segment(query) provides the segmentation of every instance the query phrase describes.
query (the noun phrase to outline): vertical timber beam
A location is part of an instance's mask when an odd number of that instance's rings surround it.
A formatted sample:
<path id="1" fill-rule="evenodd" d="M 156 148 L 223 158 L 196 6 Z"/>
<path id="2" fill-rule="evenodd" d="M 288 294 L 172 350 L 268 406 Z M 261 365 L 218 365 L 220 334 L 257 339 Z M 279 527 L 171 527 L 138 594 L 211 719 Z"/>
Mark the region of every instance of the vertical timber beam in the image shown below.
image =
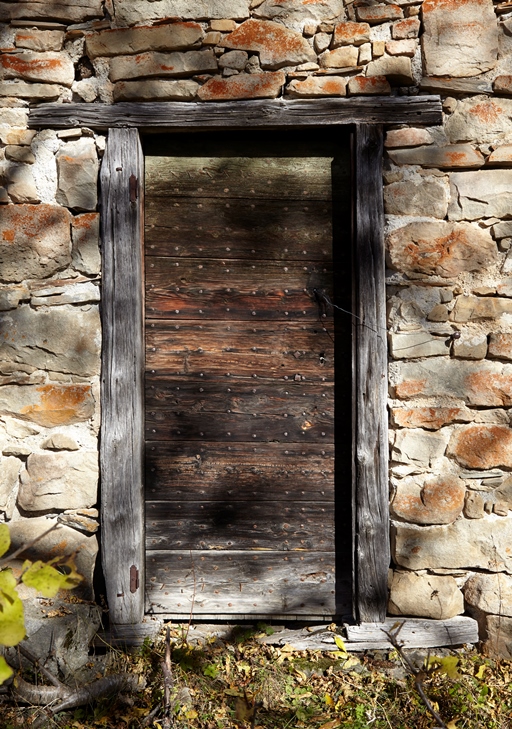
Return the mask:
<path id="1" fill-rule="evenodd" d="M 144 327 L 143 310 L 143 259 L 142 254 L 143 232 L 143 155 L 137 129 L 110 129 L 100 175 L 101 193 L 103 269 L 102 319 L 103 339 L 101 397 L 102 406 L 100 455 L 101 483 L 102 559 L 111 624 L 140 624 L 144 614 L 144 573 L 143 422 Z"/>
<path id="2" fill-rule="evenodd" d="M 355 597 L 356 617 L 359 622 L 383 622 L 386 616 L 388 571 L 390 562 L 389 527 L 387 400 L 387 357 L 386 334 L 384 223 L 382 183 L 383 131 L 381 125 L 358 124 L 356 128 L 355 151 L 355 275 L 356 327 L 355 366 L 356 388 L 355 479 L 355 562 L 356 574 Z"/>

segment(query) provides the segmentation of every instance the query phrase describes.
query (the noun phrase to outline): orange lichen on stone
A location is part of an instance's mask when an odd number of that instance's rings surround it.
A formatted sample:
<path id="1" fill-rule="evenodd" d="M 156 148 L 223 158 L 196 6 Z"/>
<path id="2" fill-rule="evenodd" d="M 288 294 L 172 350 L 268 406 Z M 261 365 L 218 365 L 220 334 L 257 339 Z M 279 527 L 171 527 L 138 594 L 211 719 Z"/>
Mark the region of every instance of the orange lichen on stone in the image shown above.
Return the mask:
<path id="1" fill-rule="evenodd" d="M 509 426 L 480 424 L 460 427 L 454 432 L 448 446 L 447 455 L 451 456 L 462 466 L 474 469 L 488 469 L 498 467 L 512 468 L 512 430 Z"/>
<path id="2" fill-rule="evenodd" d="M 94 414 L 94 402 L 90 385 L 77 384 L 75 385 L 44 385 L 36 388 L 39 397 L 38 401 L 20 408 L 19 414 L 36 423 L 45 427 L 50 427 L 75 423 L 89 419 Z"/>
<path id="3" fill-rule="evenodd" d="M 468 109 L 468 113 L 479 118 L 482 121 L 487 124 L 492 124 L 497 122 L 500 118 L 504 111 L 497 101 L 490 99 L 477 104 L 476 104 Z"/>
<path id="4" fill-rule="evenodd" d="M 391 88 L 386 76 L 379 75 L 370 77 L 356 76 L 349 79 L 348 88 L 350 94 L 356 95 L 391 94 Z"/>
<path id="5" fill-rule="evenodd" d="M 412 428 L 423 428 L 431 430 L 436 430 L 447 424 L 455 422 L 463 422 L 468 420 L 467 411 L 459 407 L 421 407 L 417 408 L 393 408 L 392 413 L 393 423 L 401 427 Z"/>
<path id="6" fill-rule="evenodd" d="M 392 510 L 395 516 L 410 522 L 418 524 L 445 524 L 452 523 L 461 513 L 464 505 L 465 491 L 464 483 L 457 477 L 448 474 L 443 476 L 426 477 L 421 488 L 413 481 L 402 482 L 398 487 L 392 503 Z"/>
<path id="7" fill-rule="evenodd" d="M 340 45 L 349 45 L 353 44 L 358 45 L 368 42 L 370 37 L 370 27 L 368 23 L 342 22 L 335 25 L 333 40 L 333 47 L 336 47 Z"/>
<path id="8" fill-rule="evenodd" d="M 396 384 L 395 391 L 396 397 L 400 399 L 408 399 L 423 394 L 427 382 L 426 378 L 421 380 L 409 380 Z"/>
<path id="9" fill-rule="evenodd" d="M 198 96 L 205 101 L 259 98 L 276 98 L 285 82 L 285 74 L 281 72 L 258 74 L 241 74 L 225 78 L 218 76 L 211 79 L 199 89 Z"/>
<path id="10" fill-rule="evenodd" d="M 508 406 L 512 405 L 512 376 L 481 371 L 470 374 L 466 377 L 465 383 L 468 391 L 471 395 L 471 401 L 480 405 L 493 406 Z"/>
<path id="11" fill-rule="evenodd" d="M 301 63 L 316 60 L 316 55 L 304 37 L 297 32 L 289 29 L 278 23 L 251 19 L 241 24 L 237 29 L 225 37 L 221 42 L 221 46 L 234 49 L 259 52 L 261 67 L 276 69 L 288 65 Z"/>

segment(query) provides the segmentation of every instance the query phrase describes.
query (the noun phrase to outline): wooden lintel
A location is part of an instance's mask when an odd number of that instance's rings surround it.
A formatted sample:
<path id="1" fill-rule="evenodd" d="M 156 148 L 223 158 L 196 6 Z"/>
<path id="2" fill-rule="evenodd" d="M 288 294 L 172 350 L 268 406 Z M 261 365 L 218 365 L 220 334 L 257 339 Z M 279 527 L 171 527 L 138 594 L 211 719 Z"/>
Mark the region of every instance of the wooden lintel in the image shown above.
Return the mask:
<path id="1" fill-rule="evenodd" d="M 84 126 L 99 129 L 118 127 L 135 127 L 148 130 L 156 129 L 185 130 L 237 129 L 318 126 L 361 123 L 368 124 L 408 124 L 426 126 L 442 124 L 442 110 L 440 97 L 436 95 L 406 97 L 360 97 L 337 99 L 293 100 L 260 100 L 213 103 L 159 102 L 140 103 L 134 102 L 125 102 L 112 105 L 100 104 L 67 104 L 51 103 L 39 105 L 30 111 L 29 122 L 30 127 L 44 127 L 61 128 Z"/>

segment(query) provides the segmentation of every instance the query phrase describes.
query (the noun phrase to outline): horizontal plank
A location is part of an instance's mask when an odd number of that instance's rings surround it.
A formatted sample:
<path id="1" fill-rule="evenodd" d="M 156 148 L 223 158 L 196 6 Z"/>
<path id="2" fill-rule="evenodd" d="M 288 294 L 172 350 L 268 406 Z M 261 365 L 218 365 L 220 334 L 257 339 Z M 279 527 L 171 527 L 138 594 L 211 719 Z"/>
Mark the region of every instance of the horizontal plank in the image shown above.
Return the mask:
<path id="1" fill-rule="evenodd" d="M 334 594 L 334 553 L 260 552 L 236 552 L 194 551 L 189 552 L 167 551 L 147 551 L 147 595 L 151 610 L 154 614 L 169 613 L 188 615 L 192 609 L 196 618 L 204 614 L 239 613 L 250 615 L 255 613 L 269 617 L 274 613 L 282 615 L 333 615 L 335 611 Z"/>
<path id="2" fill-rule="evenodd" d="M 274 200 L 258 201 L 237 201 L 236 205 L 219 205 L 217 200 L 208 198 L 175 200 L 163 205 L 159 198 L 152 198 L 146 201 L 145 216 L 145 256 L 168 256 L 196 258 L 253 259 L 256 254 L 259 258 L 287 261 L 297 260 L 318 261 L 329 261 L 332 255 L 332 212 L 330 203 L 315 201 L 302 202 Z"/>
<path id="3" fill-rule="evenodd" d="M 288 417 L 275 415 L 257 415 L 230 413 L 219 413 L 209 417 L 202 413 L 190 413 L 183 411 L 163 410 L 146 412 L 146 423 L 145 427 L 146 439 L 201 441 L 205 439 L 221 442 L 310 442 L 332 442 L 334 435 L 334 421 L 332 416 L 306 411 L 306 415 Z"/>
<path id="4" fill-rule="evenodd" d="M 189 380 L 226 378 L 225 382 L 248 378 L 272 380 L 276 378 L 287 381 L 333 381 L 333 343 L 328 320 L 321 324 L 302 324 L 291 322 L 277 329 L 272 322 L 247 322 L 205 322 L 199 325 L 194 322 L 151 321 L 147 323 L 146 336 L 146 369 L 150 374 L 169 375 L 179 384 L 178 380 L 183 379 Z"/>
<path id="5" fill-rule="evenodd" d="M 271 497 L 273 501 L 288 501 L 292 498 L 297 502 L 316 500 L 332 501 L 334 497 L 334 448 L 329 444 L 322 446 L 307 444 L 300 448 L 291 443 L 289 447 L 275 442 L 257 446 L 237 443 L 227 446 L 215 443 L 198 444 L 178 442 L 150 442 L 146 443 L 146 500 L 191 501 L 259 501 Z"/>
<path id="6" fill-rule="evenodd" d="M 183 130 L 238 129 L 316 126 L 326 126 L 361 123 L 368 124 L 408 124 L 429 126 L 442 124 L 442 109 L 439 95 L 405 97 L 358 97 L 343 99 L 287 100 L 281 99 L 212 103 L 190 102 L 152 102 L 148 103 L 126 102 L 112 105 L 102 104 L 64 104 L 56 103 L 42 104 L 29 110 L 29 123 L 30 127 L 48 127 L 61 128 L 84 126 L 99 129 L 114 127 L 137 127 L 148 129 L 165 128 L 176 131 Z"/>
<path id="7" fill-rule="evenodd" d="M 384 631 L 392 631 L 395 626 L 403 624 L 399 634 L 399 642 L 406 648 L 425 648 L 474 644 L 479 641 L 477 620 L 466 616 L 458 616 L 445 620 L 435 620 L 411 618 L 389 617 L 382 623 L 368 623 L 344 626 L 343 637 L 346 649 L 350 652 L 390 649 L 391 645 Z M 333 651 L 338 650 L 333 633 L 324 628 L 312 631 L 287 629 L 259 639 L 261 643 L 273 645 L 289 644 L 296 650 L 310 650 Z"/>
<path id="8" fill-rule="evenodd" d="M 292 498 L 287 502 L 274 502 L 267 496 L 264 500 L 241 502 L 192 502 L 146 501 L 146 549 L 193 549 L 232 550 L 249 549 L 270 550 L 306 550 L 328 551 L 334 549 L 334 515 L 333 504 L 328 502 L 305 502 L 295 503 Z"/>
<path id="9" fill-rule="evenodd" d="M 306 262 L 288 262 L 257 260 L 255 255 L 250 266 L 247 260 L 191 259 L 178 259 L 174 257 L 149 257 L 146 263 L 146 317 L 151 319 L 162 318 L 199 318 L 247 320 L 261 319 L 318 318 L 321 311 L 313 289 L 322 290 L 332 297 L 332 265 L 326 263 L 311 266 Z"/>
<path id="10" fill-rule="evenodd" d="M 231 386 L 224 382 L 188 382 L 177 385 L 165 377 L 147 374 L 145 400 L 147 412 L 173 408 L 178 412 L 193 413 L 201 413 L 208 415 L 223 413 L 258 415 L 278 415 L 287 417 L 306 415 L 305 407 L 318 413 L 333 416 L 334 398 L 334 389 L 332 383 L 315 384 L 297 382 L 285 383 L 266 383 L 253 386 L 242 383 L 235 383 Z"/>
<path id="11" fill-rule="evenodd" d="M 203 158 L 191 157 L 147 156 L 145 170 L 145 193 L 148 198 L 160 200 L 161 204 L 184 197 L 216 199 L 219 206 L 222 201 L 236 205 L 239 199 L 277 199 L 282 201 L 295 200 L 307 201 L 312 200 L 331 201 L 331 159 L 324 157 L 317 158 L 235 157 L 209 157 Z"/>

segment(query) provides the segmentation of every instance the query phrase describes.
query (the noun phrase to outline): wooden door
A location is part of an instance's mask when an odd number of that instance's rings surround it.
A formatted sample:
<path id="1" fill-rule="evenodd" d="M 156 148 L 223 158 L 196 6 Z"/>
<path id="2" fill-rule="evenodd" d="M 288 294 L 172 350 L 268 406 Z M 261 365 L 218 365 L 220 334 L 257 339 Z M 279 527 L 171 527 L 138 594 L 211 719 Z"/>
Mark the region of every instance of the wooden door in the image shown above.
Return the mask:
<path id="1" fill-rule="evenodd" d="M 273 136 L 272 142 L 250 147 L 232 139 L 228 146 L 183 139 L 164 155 L 154 140 L 146 157 L 145 261 L 146 273 L 146 497 L 147 589 L 150 611 L 174 617 L 331 617 L 346 609 L 351 598 L 346 579 L 351 571 L 350 503 L 339 504 L 340 490 L 350 500 L 350 367 L 340 362 L 342 385 L 335 379 L 335 360 L 347 350 L 334 342 L 350 338 L 350 316 L 335 323 L 333 301 L 350 301 L 350 275 L 345 272 L 341 297 L 334 298 L 333 271 L 338 259 L 347 261 L 348 240 L 333 245 L 338 219 L 333 208 L 341 193 L 333 193 L 333 180 L 347 198 L 348 167 L 345 147 L 339 143 L 329 155 L 324 149 L 303 156 L 303 147 L 293 144 L 293 135 Z M 335 408 L 342 404 L 345 444 L 335 449 Z M 344 480 L 341 490 L 334 482 Z"/>

